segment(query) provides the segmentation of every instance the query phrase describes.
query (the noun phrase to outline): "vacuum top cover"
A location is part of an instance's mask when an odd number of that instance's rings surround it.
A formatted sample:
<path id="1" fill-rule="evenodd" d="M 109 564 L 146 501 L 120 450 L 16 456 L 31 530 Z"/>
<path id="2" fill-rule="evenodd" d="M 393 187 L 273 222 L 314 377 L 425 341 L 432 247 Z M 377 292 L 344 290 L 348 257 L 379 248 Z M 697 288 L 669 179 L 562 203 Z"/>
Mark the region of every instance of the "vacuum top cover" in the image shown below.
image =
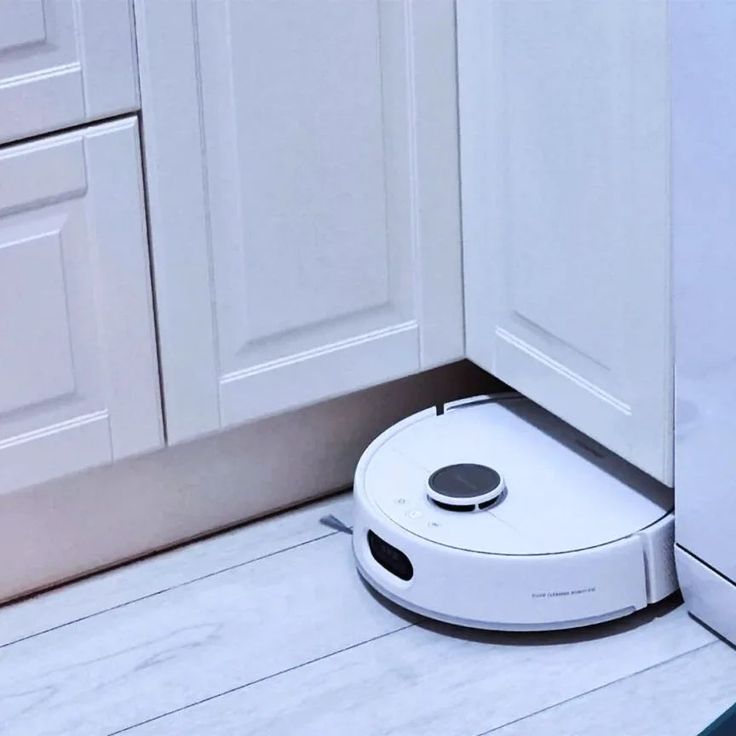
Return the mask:
<path id="1" fill-rule="evenodd" d="M 608 544 L 652 525 L 672 510 L 672 491 L 526 399 L 509 399 L 452 405 L 441 416 L 429 410 L 395 426 L 395 431 L 386 432 L 367 455 L 364 470 L 366 497 L 386 516 L 407 531 L 434 543 L 465 550 L 505 555 L 541 555 L 568 552 Z"/>

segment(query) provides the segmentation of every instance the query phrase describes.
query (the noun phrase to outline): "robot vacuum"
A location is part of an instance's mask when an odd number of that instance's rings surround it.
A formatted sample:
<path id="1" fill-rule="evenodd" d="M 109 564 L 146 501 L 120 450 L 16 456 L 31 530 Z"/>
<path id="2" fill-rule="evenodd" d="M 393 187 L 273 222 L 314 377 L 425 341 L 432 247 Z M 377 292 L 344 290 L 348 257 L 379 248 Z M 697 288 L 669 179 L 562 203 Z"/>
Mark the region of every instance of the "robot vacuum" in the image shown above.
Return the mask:
<path id="1" fill-rule="evenodd" d="M 467 399 L 417 413 L 386 430 L 365 451 L 355 472 L 353 546 L 358 572 L 376 591 L 402 607 L 434 619 L 475 628 L 514 631 L 564 629 L 602 622 L 625 616 L 673 593 L 677 589 L 673 551 L 674 531 L 673 492 L 524 397 L 506 394 Z"/>

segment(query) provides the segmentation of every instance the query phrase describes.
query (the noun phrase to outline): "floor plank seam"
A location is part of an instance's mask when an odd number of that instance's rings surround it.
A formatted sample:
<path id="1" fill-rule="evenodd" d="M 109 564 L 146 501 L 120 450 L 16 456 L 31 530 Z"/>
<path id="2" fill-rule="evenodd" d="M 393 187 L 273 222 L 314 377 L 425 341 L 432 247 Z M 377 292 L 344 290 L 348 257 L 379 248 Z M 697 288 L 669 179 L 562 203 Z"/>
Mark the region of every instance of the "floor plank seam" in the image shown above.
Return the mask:
<path id="1" fill-rule="evenodd" d="M 400 627 L 318 657 L 306 661 L 285 669 L 253 680 L 218 693 L 163 713 L 156 716 L 109 733 L 105 736 L 117 736 L 121 734 L 130 732 L 142 726 L 162 719 L 175 714 L 245 689 L 249 687 L 281 676 L 335 656 L 358 648 L 406 630 L 417 625 L 414 623 L 410 623 Z"/>
<path id="2" fill-rule="evenodd" d="M 477 734 L 475 736 L 487 736 L 502 729 L 537 716 L 548 711 L 558 708 L 611 686 L 675 661 L 683 657 L 705 649 L 718 643 L 718 641 L 714 640 L 677 655 L 621 677 L 604 684 L 545 707 L 538 710 Z"/>
<path id="3" fill-rule="evenodd" d="M 333 536 L 340 532 L 332 531 L 325 534 L 249 559 L 185 581 L 124 602 L 65 622 L 19 638 L 12 641 L 0 644 L 0 650 L 42 635 L 50 633 L 58 630 L 128 606 L 210 578 L 275 556 Z M 3 614 L 0 608 L 0 619 Z"/>

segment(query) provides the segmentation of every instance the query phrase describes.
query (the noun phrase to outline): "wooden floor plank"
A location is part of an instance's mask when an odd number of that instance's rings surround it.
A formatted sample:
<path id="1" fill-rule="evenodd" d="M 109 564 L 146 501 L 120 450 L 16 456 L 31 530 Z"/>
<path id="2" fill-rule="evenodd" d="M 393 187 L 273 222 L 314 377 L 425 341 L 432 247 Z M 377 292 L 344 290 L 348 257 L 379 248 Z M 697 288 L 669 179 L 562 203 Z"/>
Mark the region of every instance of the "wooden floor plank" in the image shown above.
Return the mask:
<path id="1" fill-rule="evenodd" d="M 320 517 L 332 513 L 351 524 L 352 499 L 347 493 L 283 514 L 252 523 L 237 529 L 157 555 L 153 557 L 93 576 L 17 603 L 0 607 L 0 646 L 34 635 L 191 581 L 328 534 L 332 531 L 320 523 Z"/>
<path id="2" fill-rule="evenodd" d="M 473 634 L 435 625 L 414 627 L 185 710 L 132 730 L 132 736 L 267 734 L 273 736 L 344 734 L 359 736 L 470 736 L 555 704 L 713 641 L 713 636 L 688 617 L 683 607 L 664 606 L 653 619 L 647 612 L 628 620 L 570 633 L 532 634 Z M 566 733 L 539 729 L 536 733 Z"/>
<path id="3" fill-rule="evenodd" d="M 568 736 L 685 736 L 695 736 L 736 701 L 736 651 L 722 641 L 714 641 L 704 647 L 616 683 L 500 729 L 486 732 L 495 736 L 535 736 L 539 734 L 564 734 Z"/>
<path id="4" fill-rule="evenodd" d="M 0 722 L 3 736 L 101 736 L 151 718 L 407 626 L 407 621 L 376 602 L 362 585 L 353 566 L 349 535 L 337 533 L 301 546 L 25 640 L 0 650 Z"/>
<path id="5" fill-rule="evenodd" d="M 239 529 L 0 610 L 2 641 L 25 638 L 0 648 L 0 732 L 5 736 L 103 736 L 124 731 L 135 736 L 265 734 L 269 736 L 343 734 L 354 736 L 468 736 L 496 732 L 506 736 L 543 733 L 656 734 L 656 717 L 669 717 L 675 724 L 666 732 L 677 736 L 715 716 L 736 693 L 734 653 L 688 617 L 683 607 L 668 602 L 629 619 L 579 631 L 544 634 L 483 634 L 425 622 L 411 627 L 415 617 L 401 615 L 371 595 L 355 574 L 348 536 L 325 529 L 318 520 L 330 512 L 351 524 L 350 496 L 343 496 Z M 626 711 L 625 728 L 606 731 L 606 724 L 617 710 Z M 689 670 L 698 674 L 690 697 L 686 693 Z M 677 717 L 678 711 L 693 713 L 695 721 Z"/>

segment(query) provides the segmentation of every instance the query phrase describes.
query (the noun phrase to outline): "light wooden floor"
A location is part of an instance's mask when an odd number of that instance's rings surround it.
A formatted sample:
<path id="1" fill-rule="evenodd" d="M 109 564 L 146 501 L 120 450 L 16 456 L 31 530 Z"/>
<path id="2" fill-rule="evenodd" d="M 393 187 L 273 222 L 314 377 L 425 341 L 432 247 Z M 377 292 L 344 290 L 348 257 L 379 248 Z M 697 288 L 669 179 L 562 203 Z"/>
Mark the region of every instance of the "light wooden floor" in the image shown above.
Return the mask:
<path id="1" fill-rule="evenodd" d="M 428 623 L 386 608 L 361 584 L 352 566 L 349 536 L 323 527 L 318 520 L 328 512 L 350 522 L 350 496 L 341 496 L 119 569 L 0 610 L 0 733 L 4 736 L 93 736 L 125 733 L 131 736 L 237 735 L 460 736 L 540 734 L 602 736 L 693 736 L 736 700 L 736 652 L 695 623 L 676 600 L 628 620 L 578 632 L 543 635 L 479 634 Z"/>

